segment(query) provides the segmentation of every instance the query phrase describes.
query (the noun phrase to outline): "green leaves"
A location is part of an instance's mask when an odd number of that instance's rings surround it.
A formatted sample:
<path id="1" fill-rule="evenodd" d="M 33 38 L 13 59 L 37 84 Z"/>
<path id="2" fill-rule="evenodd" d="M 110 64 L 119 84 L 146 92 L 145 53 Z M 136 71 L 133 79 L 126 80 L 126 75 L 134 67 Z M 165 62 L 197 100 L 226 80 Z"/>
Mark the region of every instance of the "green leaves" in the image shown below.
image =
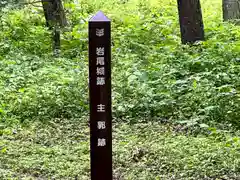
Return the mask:
<path id="1" fill-rule="evenodd" d="M 180 41 L 176 2 L 166 1 L 126 1 L 122 2 L 116 1 L 102 1 L 94 2 L 82 0 L 75 3 L 70 1 L 66 2 L 66 9 L 70 12 L 68 16 L 70 26 L 62 31 L 61 43 L 61 58 L 55 59 L 50 55 L 51 49 L 51 35 L 44 27 L 44 19 L 41 10 L 33 7 L 16 10 L 9 10 L 0 16 L 3 29 L 0 33 L 0 91 L 1 101 L 7 105 L 3 108 L 4 116 L 25 119 L 33 117 L 39 118 L 66 117 L 78 117 L 88 113 L 88 90 L 87 79 L 88 75 L 87 36 L 87 22 L 90 16 L 99 9 L 103 9 L 112 21 L 112 32 L 113 102 L 114 117 L 138 121 L 139 117 L 145 118 L 166 119 L 171 122 L 185 121 L 194 122 L 194 126 L 201 124 L 214 125 L 219 124 L 233 124 L 237 129 L 239 125 L 239 92 L 240 82 L 238 77 L 240 68 L 238 60 L 239 56 L 239 41 L 240 33 L 238 28 L 231 24 L 221 23 L 219 19 L 219 11 L 214 14 L 210 13 L 204 8 L 211 7 L 210 2 L 204 2 L 203 10 L 208 14 L 210 20 L 205 19 L 207 38 L 205 42 L 197 43 L 192 46 L 181 45 Z M 219 3 L 213 5 L 215 9 L 222 7 Z"/>

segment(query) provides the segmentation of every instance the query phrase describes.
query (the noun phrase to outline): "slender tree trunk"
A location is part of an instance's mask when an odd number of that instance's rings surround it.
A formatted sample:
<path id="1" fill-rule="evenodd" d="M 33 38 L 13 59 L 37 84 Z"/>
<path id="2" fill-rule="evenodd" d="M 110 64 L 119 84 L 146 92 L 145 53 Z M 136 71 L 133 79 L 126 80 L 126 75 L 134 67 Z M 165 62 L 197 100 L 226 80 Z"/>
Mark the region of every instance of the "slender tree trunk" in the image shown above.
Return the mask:
<path id="1" fill-rule="evenodd" d="M 52 26 L 52 27 L 57 24 L 63 27 L 67 25 L 67 22 L 63 7 L 61 0 L 41 0 L 42 2 L 44 13 L 46 21 L 46 23 L 48 27 Z"/>
<path id="2" fill-rule="evenodd" d="M 231 20 L 235 20 L 240 19 L 240 0 L 223 0 L 222 2 L 223 16 L 223 20 L 226 21 Z"/>
<path id="3" fill-rule="evenodd" d="M 50 0 L 42 0 L 42 4 L 45 18 L 46 22 L 46 26 L 50 28 L 51 30 L 51 25 L 50 25 L 51 23 L 50 22 L 52 18 L 53 20 L 52 16 L 52 12 L 51 14 L 52 8 L 52 4 Z"/>
<path id="4" fill-rule="evenodd" d="M 46 21 L 46 25 L 49 29 L 53 31 L 53 52 L 55 56 L 59 56 L 60 50 L 60 27 L 63 27 L 67 25 L 67 22 L 63 7 L 61 0 L 41 0 L 42 2 L 44 13 L 44 14 Z"/>
<path id="5" fill-rule="evenodd" d="M 189 43 L 193 43 L 196 41 L 200 40 L 204 40 L 204 27 L 202 18 L 202 14 L 201 9 L 200 0 L 178 0 L 178 6 L 179 18 L 181 34 L 181 39 L 183 44 Z"/>
<path id="6" fill-rule="evenodd" d="M 61 45 L 60 42 L 60 28 L 59 26 L 55 26 L 53 30 L 53 52 L 55 57 L 58 57 L 60 54 L 60 48 L 61 50 L 60 45 Z"/>

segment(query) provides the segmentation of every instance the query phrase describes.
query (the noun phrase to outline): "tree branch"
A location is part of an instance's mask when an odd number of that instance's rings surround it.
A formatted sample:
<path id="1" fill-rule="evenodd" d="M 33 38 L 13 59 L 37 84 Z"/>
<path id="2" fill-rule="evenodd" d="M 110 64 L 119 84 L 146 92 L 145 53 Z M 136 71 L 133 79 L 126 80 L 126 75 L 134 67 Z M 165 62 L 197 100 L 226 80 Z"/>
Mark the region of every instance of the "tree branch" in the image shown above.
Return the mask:
<path id="1" fill-rule="evenodd" d="M 34 2 L 21 3 L 19 4 L 22 5 L 32 5 L 38 3 L 42 3 L 42 1 L 32 1 Z M 44 0 L 44 2 L 50 2 L 50 0 Z"/>

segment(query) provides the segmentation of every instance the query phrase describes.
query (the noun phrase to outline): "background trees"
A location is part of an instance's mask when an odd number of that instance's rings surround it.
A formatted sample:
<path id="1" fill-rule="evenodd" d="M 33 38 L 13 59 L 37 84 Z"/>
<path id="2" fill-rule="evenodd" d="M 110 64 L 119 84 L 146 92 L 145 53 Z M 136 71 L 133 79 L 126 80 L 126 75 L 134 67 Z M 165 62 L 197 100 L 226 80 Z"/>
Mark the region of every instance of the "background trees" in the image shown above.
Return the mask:
<path id="1" fill-rule="evenodd" d="M 53 30 L 53 51 L 56 56 L 58 56 L 60 52 L 60 27 L 63 27 L 67 25 L 67 22 L 63 6 L 61 0 L 41 0 L 43 8 L 44 14 L 46 21 L 46 26 L 49 27 L 50 30 Z"/>
<path id="2" fill-rule="evenodd" d="M 231 20 L 235 20 L 240 19 L 240 0 L 223 0 L 222 3 L 223 15 L 223 19 L 224 21 Z"/>
<path id="3" fill-rule="evenodd" d="M 198 40 L 204 40 L 204 28 L 203 24 L 201 8 L 200 1 L 198 0 L 178 0 L 179 21 L 180 22 L 181 36 L 182 43 L 192 43 Z"/>

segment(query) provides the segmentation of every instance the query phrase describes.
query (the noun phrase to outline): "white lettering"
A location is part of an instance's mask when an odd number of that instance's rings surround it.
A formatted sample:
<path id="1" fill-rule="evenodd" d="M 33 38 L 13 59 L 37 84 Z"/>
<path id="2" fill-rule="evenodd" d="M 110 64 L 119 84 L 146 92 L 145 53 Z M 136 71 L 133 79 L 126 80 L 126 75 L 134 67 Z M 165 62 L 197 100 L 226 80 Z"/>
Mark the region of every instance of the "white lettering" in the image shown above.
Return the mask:
<path id="1" fill-rule="evenodd" d="M 97 47 L 96 50 L 96 54 L 99 56 L 104 56 L 104 47 Z"/>
<path id="2" fill-rule="evenodd" d="M 105 105 L 101 104 L 97 105 L 97 112 L 105 112 Z"/>
<path id="3" fill-rule="evenodd" d="M 105 129 L 106 127 L 105 121 L 98 121 L 97 124 L 98 129 Z"/>
<path id="4" fill-rule="evenodd" d="M 96 29 L 96 34 L 99 38 L 100 37 L 104 36 L 104 29 Z"/>
<path id="5" fill-rule="evenodd" d="M 95 84 L 100 85 L 105 85 L 105 77 L 97 77 L 97 83 Z"/>
<path id="6" fill-rule="evenodd" d="M 96 146 L 106 146 L 106 139 L 102 138 L 101 140 L 99 137 L 98 141 L 98 145 Z"/>
<path id="7" fill-rule="evenodd" d="M 105 64 L 104 61 L 104 57 L 97 57 L 97 60 L 96 65 L 104 65 Z"/>

